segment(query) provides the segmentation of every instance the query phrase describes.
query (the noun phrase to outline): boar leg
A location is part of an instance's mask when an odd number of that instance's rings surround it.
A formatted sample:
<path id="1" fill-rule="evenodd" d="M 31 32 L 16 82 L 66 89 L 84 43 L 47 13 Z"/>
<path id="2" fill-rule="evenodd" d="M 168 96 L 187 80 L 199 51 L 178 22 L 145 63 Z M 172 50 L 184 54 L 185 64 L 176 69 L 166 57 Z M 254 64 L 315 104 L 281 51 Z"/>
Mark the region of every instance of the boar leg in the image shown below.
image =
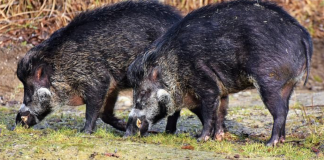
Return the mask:
<path id="1" fill-rule="evenodd" d="M 165 131 L 166 133 L 173 134 L 176 132 L 177 122 L 177 121 L 180 116 L 180 111 L 176 111 L 173 115 L 168 117 L 167 119 L 167 123 Z"/>
<path id="2" fill-rule="evenodd" d="M 114 112 L 115 103 L 116 103 L 118 96 L 118 90 L 114 88 L 114 89 L 109 91 L 108 95 L 106 98 L 105 103 L 103 107 L 103 111 L 100 116 L 101 119 L 106 123 L 112 126 L 117 129 L 122 131 L 126 131 L 126 124 L 124 121 L 117 118 L 115 116 L 113 112 Z"/>
<path id="3" fill-rule="evenodd" d="M 202 124 L 203 125 L 204 125 L 203 120 L 203 116 L 201 112 L 201 107 L 197 107 L 193 109 L 190 109 L 190 111 L 197 115 L 197 116 L 201 122 Z"/>
<path id="4" fill-rule="evenodd" d="M 176 111 L 173 115 L 168 117 L 167 122 L 166 129 L 166 133 L 174 134 L 176 132 L 177 122 L 177 121 L 180 116 L 180 111 Z M 190 109 L 190 111 L 197 115 L 202 124 L 203 124 L 203 120 L 201 112 L 201 108 L 199 107 L 197 107 L 193 109 Z"/>
<path id="5" fill-rule="evenodd" d="M 203 129 L 201 134 L 198 139 L 198 141 L 206 141 L 210 138 L 213 128 L 213 127 L 215 124 L 215 113 L 216 113 L 219 102 L 219 98 L 214 98 L 218 96 L 214 95 L 209 95 L 211 96 L 203 97 L 202 98 L 202 103 L 201 112 L 203 116 L 202 122 L 203 124 Z"/>
<path id="6" fill-rule="evenodd" d="M 293 91 L 294 87 L 295 87 L 296 83 L 288 83 L 282 88 L 281 92 L 282 98 L 285 100 L 286 104 L 287 112 L 286 117 L 287 119 L 287 115 L 289 110 L 289 100 Z M 279 142 L 284 143 L 285 141 L 285 131 L 286 119 L 282 127 L 279 138 Z"/>
<path id="7" fill-rule="evenodd" d="M 221 102 L 217 110 L 216 120 L 215 127 L 216 129 L 214 135 L 214 139 L 220 141 L 224 138 L 224 133 L 226 130 L 225 124 L 224 122 L 226 114 L 227 114 L 228 102 L 229 101 L 228 96 L 225 96 L 221 97 Z"/>
<path id="8" fill-rule="evenodd" d="M 86 114 L 86 120 L 84 129 L 82 131 L 89 134 L 93 133 L 93 131 L 96 125 L 96 120 L 98 119 L 100 111 L 103 105 L 105 95 L 107 94 L 107 90 L 108 88 L 101 84 L 96 84 L 96 87 L 90 86 L 88 86 L 85 90 L 85 94 Z"/>
<path id="9" fill-rule="evenodd" d="M 203 60 L 198 60 L 195 65 L 196 69 L 196 75 L 199 75 L 199 80 L 193 81 L 192 86 L 195 86 L 196 90 L 195 92 L 199 95 L 200 95 L 201 103 L 201 112 L 202 116 L 203 130 L 201 134 L 198 139 L 198 142 L 202 140 L 207 141 L 213 134 L 211 133 L 215 132 L 216 128 L 214 127 L 216 122 L 218 106 L 220 102 L 220 89 L 219 89 L 221 82 L 220 82 L 215 70 L 216 69 L 211 69 L 210 66 L 206 65 Z M 202 82 L 204 83 L 199 83 Z"/>
<path id="10" fill-rule="evenodd" d="M 275 146 L 278 142 L 280 137 L 284 131 L 284 127 L 286 119 L 288 113 L 287 100 L 290 98 L 285 98 L 280 94 L 281 88 L 276 86 L 282 86 L 280 85 L 273 85 L 270 87 L 259 85 L 260 87 L 260 93 L 263 101 L 265 105 L 268 109 L 272 115 L 274 120 L 271 138 L 270 139 L 267 143 L 266 145 L 269 146 Z M 262 84 L 266 84 L 264 83 L 259 83 Z"/>
<path id="11" fill-rule="evenodd" d="M 86 120 L 84 128 L 83 127 L 82 132 L 88 133 L 89 134 L 93 133 L 93 131 L 96 125 L 96 121 L 99 115 L 100 109 L 102 105 L 102 102 L 95 97 L 87 97 L 86 104 Z"/>

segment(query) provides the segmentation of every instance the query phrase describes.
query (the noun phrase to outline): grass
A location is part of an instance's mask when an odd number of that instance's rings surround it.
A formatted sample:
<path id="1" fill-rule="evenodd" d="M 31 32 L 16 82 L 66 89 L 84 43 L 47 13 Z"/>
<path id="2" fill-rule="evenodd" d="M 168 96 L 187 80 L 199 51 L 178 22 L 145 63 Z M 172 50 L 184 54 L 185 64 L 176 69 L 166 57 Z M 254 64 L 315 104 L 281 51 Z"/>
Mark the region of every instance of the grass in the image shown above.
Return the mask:
<path id="1" fill-rule="evenodd" d="M 104 159 L 114 154 L 119 156 L 124 159 L 178 159 L 182 159 L 186 158 L 193 159 L 204 159 L 213 157 L 216 158 L 233 158 L 236 154 L 241 158 L 246 158 L 293 159 L 314 159 L 318 156 L 312 151 L 312 147 L 318 148 L 320 144 L 324 145 L 323 125 L 316 126 L 318 130 L 302 138 L 292 135 L 288 135 L 287 142 L 276 147 L 266 147 L 263 143 L 270 137 L 250 136 L 248 137 L 234 134 L 230 132 L 226 133 L 224 141 L 219 142 L 215 141 L 199 142 L 189 133 L 181 133 L 176 135 L 172 135 L 163 133 L 159 134 L 155 134 L 145 137 L 134 136 L 124 139 L 122 133 L 102 123 L 99 123 L 97 131 L 91 135 L 80 133 L 79 130 L 83 125 L 83 118 L 72 114 L 56 114 L 49 116 L 46 120 L 49 125 L 44 129 L 26 129 L 18 126 L 14 131 L 10 130 L 14 120 L 16 111 L 6 107 L 0 107 L 0 126 L 1 130 L 0 137 L 0 159 L 65 159 L 78 157 L 80 159 Z M 181 115 L 184 117 L 193 116 L 187 109 Z M 185 150 L 180 148 L 188 145 L 192 146 L 191 150 Z M 118 116 L 126 117 L 124 112 L 118 111 Z M 228 111 L 231 113 L 239 109 L 235 109 Z M 240 122 L 240 116 L 234 119 Z M 259 111 L 262 107 L 254 107 Z M 56 121 L 60 117 L 60 122 Z M 309 127 L 315 127 L 313 124 Z M 49 122 L 57 122 L 56 124 Z"/>
<path id="2" fill-rule="evenodd" d="M 314 75 L 313 78 L 316 82 L 322 83 L 323 81 L 321 77 L 317 75 Z"/>

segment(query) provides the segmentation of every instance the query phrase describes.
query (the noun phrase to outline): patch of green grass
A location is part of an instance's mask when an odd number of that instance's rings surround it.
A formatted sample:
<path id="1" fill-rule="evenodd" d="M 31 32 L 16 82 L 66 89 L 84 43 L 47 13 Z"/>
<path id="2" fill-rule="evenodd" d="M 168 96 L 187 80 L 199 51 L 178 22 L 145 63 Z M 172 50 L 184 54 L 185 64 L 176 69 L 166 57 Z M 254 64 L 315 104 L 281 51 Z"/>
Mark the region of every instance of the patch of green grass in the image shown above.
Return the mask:
<path id="1" fill-rule="evenodd" d="M 319 82 L 320 83 L 324 82 L 323 81 L 323 80 L 320 76 L 316 75 L 313 76 L 313 77 L 315 81 Z"/>
<path id="2" fill-rule="evenodd" d="M 266 147 L 263 143 L 268 137 L 257 137 L 255 138 L 238 136 L 227 132 L 224 140 L 220 142 L 211 140 L 204 142 L 197 142 L 196 138 L 187 133 L 183 133 L 174 135 L 164 133 L 156 134 L 152 134 L 146 137 L 132 136 L 134 137 L 123 138 L 124 133 L 116 130 L 104 124 L 99 124 L 95 133 L 91 135 L 80 133 L 79 130 L 84 124 L 83 117 L 65 114 L 54 115 L 48 116 L 46 121 L 51 125 L 42 130 L 34 129 L 26 129 L 22 127 L 18 127 L 13 131 L 6 129 L 7 124 L 14 122 L 15 112 L 4 107 L 0 107 L 0 126 L 1 130 L 0 137 L 0 159 L 40 159 L 44 158 L 49 159 L 75 159 L 76 156 L 80 159 L 89 159 L 93 153 L 96 159 L 107 159 L 106 153 L 113 153 L 116 151 L 123 159 L 143 159 L 147 158 L 158 159 L 168 159 L 185 158 L 179 156 L 188 156 L 194 159 L 194 155 L 205 156 L 215 156 L 219 158 L 233 157 L 235 154 L 239 154 L 241 158 L 267 158 L 271 159 L 275 158 L 282 159 L 315 159 L 317 155 L 312 152 L 311 148 L 324 142 L 324 136 L 322 131 L 324 127 L 318 128 L 316 133 L 311 134 L 304 139 L 300 139 L 288 135 L 287 142 L 276 147 Z M 183 110 L 181 116 L 189 116 L 193 114 L 188 110 Z M 191 145 L 194 150 L 184 150 L 180 148 L 186 145 Z M 124 117 L 126 113 L 118 111 L 117 115 Z M 243 118 L 238 117 L 234 121 L 243 121 Z M 295 143 L 296 139 L 301 143 Z M 238 110 L 234 107 L 233 111 Z M 59 123 L 56 119 L 60 119 Z"/>
<path id="3" fill-rule="evenodd" d="M 303 105 L 299 102 L 297 100 L 294 104 L 289 106 L 290 109 L 301 109 Z"/>
<path id="4" fill-rule="evenodd" d="M 76 109 L 79 111 L 85 111 L 86 109 L 86 105 L 81 105 L 83 106 L 80 106 Z"/>
<path id="5" fill-rule="evenodd" d="M 186 109 L 182 109 L 180 113 L 181 116 L 189 116 L 196 115 L 190 111 L 191 110 L 184 108 Z"/>
<path id="6" fill-rule="evenodd" d="M 311 35 L 314 35 L 315 31 L 315 29 L 312 23 L 311 23 L 306 27 L 308 31 Z"/>
<path id="7" fill-rule="evenodd" d="M 21 46 L 26 46 L 27 45 L 27 41 L 23 41 L 22 43 L 21 41 Z"/>
<path id="8" fill-rule="evenodd" d="M 242 122 L 243 120 L 243 118 L 241 117 L 239 117 L 235 120 L 238 122 Z"/>
<path id="9" fill-rule="evenodd" d="M 122 119 L 127 122 L 128 121 L 129 111 L 125 110 L 123 111 L 116 111 L 115 114 L 118 118 Z"/>
<path id="10" fill-rule="evenodd" d="M 7 113 L 11 111 L 10 109 L 6 107 L 1 107 L 0 105 L 0 112 Z"/>

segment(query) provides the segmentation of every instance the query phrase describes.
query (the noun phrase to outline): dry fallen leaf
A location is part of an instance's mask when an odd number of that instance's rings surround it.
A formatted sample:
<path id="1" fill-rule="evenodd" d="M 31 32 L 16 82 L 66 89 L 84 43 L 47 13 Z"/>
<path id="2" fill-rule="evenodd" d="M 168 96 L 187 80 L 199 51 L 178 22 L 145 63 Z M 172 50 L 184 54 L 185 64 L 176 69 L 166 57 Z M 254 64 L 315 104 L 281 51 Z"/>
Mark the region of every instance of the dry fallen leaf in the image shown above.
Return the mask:
<path id="1" fill-rule="evenodd" d="M 320 152 L 320 150 L 319 150 L 314 147 L 310 148 L 312 149 L 312 151 L 316 153 L 316 154 Z"/>
<path id="2" fill-rule="evenodd" d="M 120 155 L 113 153 L 104 153 L 104 155 L 110 157 L 114 157 L 119 158 L 120 156 Z"/>
<path id="3" fill-rule="evenodd" d="M 194 147 L 190 145 L 185 145 L 180 148 L 183 149 L 194 150 Z"/>

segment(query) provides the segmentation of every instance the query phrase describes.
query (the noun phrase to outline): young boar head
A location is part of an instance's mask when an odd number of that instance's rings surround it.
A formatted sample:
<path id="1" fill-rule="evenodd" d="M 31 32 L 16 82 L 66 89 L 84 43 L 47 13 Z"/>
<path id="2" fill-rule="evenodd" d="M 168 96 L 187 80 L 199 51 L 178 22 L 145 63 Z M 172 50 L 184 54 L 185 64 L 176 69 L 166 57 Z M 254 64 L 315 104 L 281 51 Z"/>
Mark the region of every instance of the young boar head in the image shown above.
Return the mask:
<path id="1" fill-rule="evenodd" d="M 53 96 L 50 90 L 50 76 L 52 72 L 52 68 L 40 58 L 36 57 L 34 52 L 32 50 L 27 53 L 25 57 L 19 61 L 17 69 L 17 76 L 24 86 L 24 94 L 23 103 L 16 117 L 16 124 L 21 123 L 23 126 L 30 127 L 36 124 L 40 121 L 51 112 L 52 107 L 51 100 Z"/>
<path id="2" fill-rule="evenodd" d="M 146 78 L 139 82 L 134 84 L 133 99 L 133 108 L 130 113 L 128 119 L 127 128 L 125 136 L 135 135 L 139 130 L 141 136 L 146 135 L 148 130 L 152 125 L 160 120 L 170 114 L 173 106 L 173 101 L 172 101 L 170 93 L 167 91 L 166 86 L 162 81 L 160 75 L 160 67 L 156 67 L 151 70 Z"/>

